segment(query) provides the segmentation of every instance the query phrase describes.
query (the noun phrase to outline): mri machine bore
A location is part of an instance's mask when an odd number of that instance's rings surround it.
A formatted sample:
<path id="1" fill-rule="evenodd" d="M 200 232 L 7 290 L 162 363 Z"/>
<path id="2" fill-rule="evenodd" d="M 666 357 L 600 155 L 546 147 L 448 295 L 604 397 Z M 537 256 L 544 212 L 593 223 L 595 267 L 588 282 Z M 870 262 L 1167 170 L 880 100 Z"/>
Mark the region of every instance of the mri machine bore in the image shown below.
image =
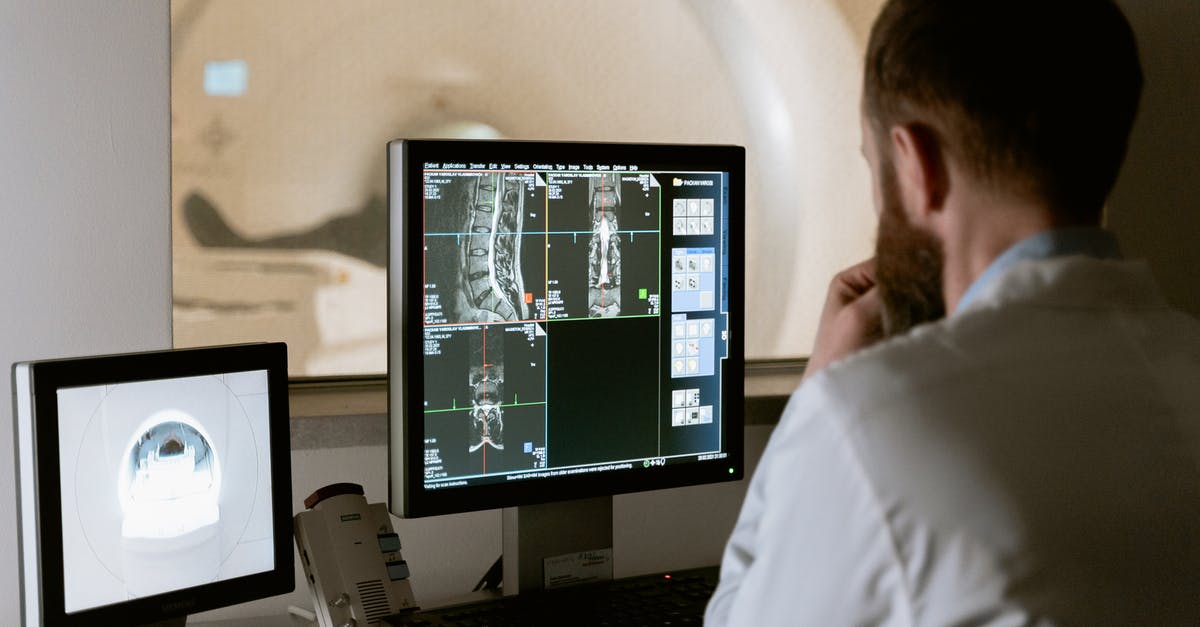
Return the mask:
<path id="1" fill-rule="evenodd" d="M 870 252 L 873 220 L 868 173 L 859 156 L 858 103 L 863 40 L 880 0 L 746 0 L 738 2 L 617 0 L 601 4 L 513 2 L 509 0 L 371 1 L 337 5 L 310 0 L 263 0 L 250 6 L 236 0 L 177 0 L 172 3 L 172 165 L 175 346 L 191 346 L 274 338 L 287 340 L 293 376 L 376 374 L 386 370 L 386 273 L 365 236 L 384 234 L 387 217 L 371 199 L 385 197 L 385 142 L 398 137 L 474 137 L 740 144 L 748 147 L 748 309 L 753 318 L 746 349 L 749 359 L 801 356 L 809 349 L 829 275 Z M 616 286 L 634 279 L 630 241 L 611 236 L 619 220 L 627 230 L 633 199 L 624 198 L 623 216 L 610 204 L 577 230 L 595 229 L 591 268 L 580 266 L 578 282 L 591 284 L 572 316 L 619 316 L 636 305 Z M 507 303 L 521 276 L 542 276 L 543 268 L 516 268 L 530 256 L 515 250 L 523 238 L 513 238 L 514 249 L 488 248 L 488 280 L 468 279 L 470 295 L 508 315 Z M 203 195 L 237 237 L 225 247 L 191 228 L 185 209 L 196 194 Z M 209 70 L 244 69 L 217 90 L 205 88 Z M 504 243 L 501 224 L 485 237 Z M 484 270 L 470 259 L 468 277 Z M 285 241 L 290 248 L 264 246 Z"/>
<path id="2" fill-rule="evenodd" d="M 151 416 L 137 431 L 124 456 L 118 480 L 118 492 L 122 511 L 121 538 L 123 572 L 126 586 L 132 597 L 146 596 L 216 579 L 221 562 L 220 527 L 221 470 L 217 454 L 200 424 L 191 415 L 176 409 L 165 409 Z"/>

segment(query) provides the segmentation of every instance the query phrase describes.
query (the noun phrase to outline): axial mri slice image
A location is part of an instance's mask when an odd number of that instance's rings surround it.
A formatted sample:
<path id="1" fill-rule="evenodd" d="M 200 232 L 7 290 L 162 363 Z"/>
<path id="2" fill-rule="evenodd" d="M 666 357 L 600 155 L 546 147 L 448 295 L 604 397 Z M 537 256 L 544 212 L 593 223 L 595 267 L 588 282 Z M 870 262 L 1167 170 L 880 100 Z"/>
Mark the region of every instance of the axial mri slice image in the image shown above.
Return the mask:
<path id="1" fill-rule="evenodd" d="M 425 427 L 427 437 L 436 440 L 438 473 L 444 471 L 456 475 L 540 468 L 544 460 L 545 426 L 544 420 L 546 335 L 540 322 L 511 324 L 469 325 L 428 328 L 425 333 L 427 373 L 438 373 L 425 378 Z"/>

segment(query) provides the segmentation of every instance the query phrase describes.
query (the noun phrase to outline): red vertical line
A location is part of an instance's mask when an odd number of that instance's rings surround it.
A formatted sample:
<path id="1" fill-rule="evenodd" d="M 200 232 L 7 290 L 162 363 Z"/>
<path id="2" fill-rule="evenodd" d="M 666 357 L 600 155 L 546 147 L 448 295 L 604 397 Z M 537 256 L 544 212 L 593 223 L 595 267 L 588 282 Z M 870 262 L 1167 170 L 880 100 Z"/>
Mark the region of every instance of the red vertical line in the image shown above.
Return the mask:
<path id="1" fill-rule="evenodd" d="M 486 326 L 481 326 L 482 340 L 482 354 L 483 374 L 484 382 L 487 378 L 487 371 L 488 365 L 486 351 Z M 484 394 L 483 401 L 487 403 L 486 389 L 486 385 L 484 388 Z"/>
<path id="2" fill-rule="evenodd" d="M 605 198 L 603 192 L 603 173 L 600 176 L 600 185 L 598 186 L 601 192 L 601 216 L 602 224 L 606 217 Z M 608 277 L 601 277 L 600 292 L 600 300 L 599 304 L 602 309 L 604 306 L 605 284 Z M 604 241 L 602 241 L 600 245 L 602 257 L 603 255 Z"/>
<path id="3" fill-rule="evenodd" d="M 483 379 L 482 383 L 484 392 L 483 395 L 483 403 L 487 404 L 487 378 L 488 366 L 486 350 L 486 337 L 487 325 L 481 326 L 482 338 L 482 351 Z M 483 442 L 481 447 L 483 451 L 482 460 L 483 458 L 483 474 L 486 474 L 486 463 L 487 443 Z M 484 434 L 490 436 L 487 431 L 487 422 L 485 416 L 483 428 Z"/>

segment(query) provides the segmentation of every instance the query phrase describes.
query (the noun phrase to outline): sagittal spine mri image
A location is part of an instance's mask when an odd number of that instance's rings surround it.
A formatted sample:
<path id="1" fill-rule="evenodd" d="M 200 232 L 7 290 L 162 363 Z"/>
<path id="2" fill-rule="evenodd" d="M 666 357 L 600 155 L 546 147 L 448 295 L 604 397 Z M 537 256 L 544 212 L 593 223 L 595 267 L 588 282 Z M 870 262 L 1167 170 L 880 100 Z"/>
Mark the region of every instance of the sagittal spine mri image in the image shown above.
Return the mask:
<path id="1" fill-rule="evenodd" d="M 479 321 L 520 320 L 529 319 L 529 309 L 524 300 L 524 289 L 520 261 L 523 214 L 523 182 L 508 180 L 498 174 L 484 174 L 477 177 L 471 189 L 471 197 L 464 232 L 470 233 L 461 244 L 462 274 L 461 295 L 466 301 L 463 309 L 473 312 Z"/>
<path id="2" fill-rule="evenodd" d="M 426 309 L 426 323 L 474 323 L 511 322 L 539 318 L 537 308 L 544 305 L 545 262 L 543 214 L 545 201 L 538 202 L 538 193 L 532 173 L 443 172 L 430 174 L 426 181 L 426 290 L 433 297 Z"/>

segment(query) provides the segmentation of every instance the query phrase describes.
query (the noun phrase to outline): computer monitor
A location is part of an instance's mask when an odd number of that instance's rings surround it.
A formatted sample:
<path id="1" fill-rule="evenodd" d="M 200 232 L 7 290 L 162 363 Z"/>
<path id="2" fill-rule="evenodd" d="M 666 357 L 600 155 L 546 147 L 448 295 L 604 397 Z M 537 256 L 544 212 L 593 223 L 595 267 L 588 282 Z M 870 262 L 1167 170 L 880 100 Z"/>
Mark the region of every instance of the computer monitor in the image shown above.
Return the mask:
<path id="1" fill-rule="evenodd" d="M 418 516 L 602 497 L 600 508 L 580 515 L 585 519 L 606 518 L 611 548 L 611 494 L 740 479 L 743 471 L 744 148 L 733 146 L 438 140 L 399 140 L 389 143 L 390 255 L 389 266 L 390 506 L 400 516 Z M 564 534 L 578 537 L 581 530 L 562 513 Z M 555 512 L 524 518 L 554 527 Z M 510 512 L 506 512 L 505 567 L 515 560 L 507 540 Z M 554 530 L 538 529 L 537 543 Z"/>
<path id="2" fill-rule="evenodd" d="M 290 591 L 294 588 L 286 346 L 273 343 L 25 362 L 13 366 L 22 625 L 185 623 L 187 614 Z"/>

